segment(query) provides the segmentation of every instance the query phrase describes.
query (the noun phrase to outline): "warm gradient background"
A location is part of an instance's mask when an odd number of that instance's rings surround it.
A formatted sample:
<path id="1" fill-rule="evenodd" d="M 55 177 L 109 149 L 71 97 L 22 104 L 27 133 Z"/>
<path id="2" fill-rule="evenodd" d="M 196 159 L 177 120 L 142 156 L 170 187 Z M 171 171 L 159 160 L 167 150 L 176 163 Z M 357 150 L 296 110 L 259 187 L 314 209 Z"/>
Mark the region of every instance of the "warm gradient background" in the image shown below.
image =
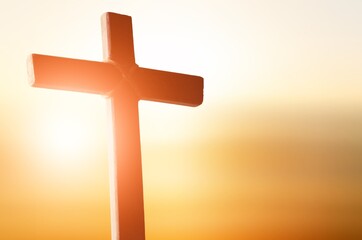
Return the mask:
<path id="1" fill-rule="evenodd" d="M 109 193 L 107 156 L 108 126 L 106 102 L 101 96 L 32 88 L 27 83 L 26 59 L 29 54 L 36 53 L 102 61 L 100 15 L 108 11 L 131 15 L 133 19 L 136 60 L 140 66 L 204 76 L 205 80 L 205 101 L 201 107 L 192 108 L 145 102 L 140 102 L 147 240 L 332 239 L 362 239 L 362 0 L 173 0 L 76 0 L 50 0 L 1 1 L 0 6 L 0 240 L 82 240 L 110 240 Z"/>

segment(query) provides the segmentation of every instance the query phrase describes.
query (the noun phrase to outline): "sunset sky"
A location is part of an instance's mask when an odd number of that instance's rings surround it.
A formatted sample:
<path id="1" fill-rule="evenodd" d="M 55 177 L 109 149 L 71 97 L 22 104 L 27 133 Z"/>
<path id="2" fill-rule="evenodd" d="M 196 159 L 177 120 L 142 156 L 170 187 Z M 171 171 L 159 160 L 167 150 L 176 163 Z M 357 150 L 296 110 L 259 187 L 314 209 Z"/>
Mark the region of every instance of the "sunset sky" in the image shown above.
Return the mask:
<path id="1" fill-rule="evenodd" d="M 72 92 L 33 88 L 28 83 L 27 58 L 33 53 L 99 61 L 103 61 L 100 16 L 107 11 L 132 16 L 136 61 L 139 66 L 202 76 L 205 82 L 203 105 L 195 108 L 140 101 L 140 118 L 145 203 L 146 240 L 333 239 L 358 239 L 362 234 L 362 0 L 223 0 L 155 0 L 151 1 L 131 0 L 13 0 L 0 3 L 0 240 L 81 240 L 110 239 L 109 174 L 108 164 L 109 124 L 106 102 L 102 96 Z"/>

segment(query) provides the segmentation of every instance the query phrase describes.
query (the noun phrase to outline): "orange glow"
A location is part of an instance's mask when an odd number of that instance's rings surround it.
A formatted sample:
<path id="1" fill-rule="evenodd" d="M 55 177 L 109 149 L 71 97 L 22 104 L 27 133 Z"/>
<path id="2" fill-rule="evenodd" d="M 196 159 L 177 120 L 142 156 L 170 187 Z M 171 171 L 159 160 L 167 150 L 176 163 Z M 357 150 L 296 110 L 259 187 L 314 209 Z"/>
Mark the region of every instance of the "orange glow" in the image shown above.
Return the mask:
<path id="1" fill-rule="evenodd" d="M 7 1 L 0 9 L 0 215 L 0 239 L 9 240 L 85 239 L 90 240 L 111 239 L 110 229 L 107 109 L 104 99 L 93 95 L 30 88 L 27 82 L 26 59 L 32 52 L 102 62 L 102 45 L 99 15 L 110 11 L 129 15 L 133 17 L 136 61 L 140 66 L 201 75 L 205 80 L 205 99 L 201 107 L 193 109 L 158 103 L 140 102 L 141 138 L 147 240 L 184 240 L 361 239 L 361 143 L 362 77 L 361 58 L 362 26 L 361 1 L 355 0 L 333 1 L 309 0 L 301 1 L 240 0 L 210 1 L 203 0 L 163 1 L 138 1 L 134 0 L 110 1 L 55 1 L 31 0 L 27 1 Z M 76 148 L 63 146 L 62 151 L 52 144 L 58 129 L 51 129 L 53 125 L 77 129 L 81 143 Z"/>

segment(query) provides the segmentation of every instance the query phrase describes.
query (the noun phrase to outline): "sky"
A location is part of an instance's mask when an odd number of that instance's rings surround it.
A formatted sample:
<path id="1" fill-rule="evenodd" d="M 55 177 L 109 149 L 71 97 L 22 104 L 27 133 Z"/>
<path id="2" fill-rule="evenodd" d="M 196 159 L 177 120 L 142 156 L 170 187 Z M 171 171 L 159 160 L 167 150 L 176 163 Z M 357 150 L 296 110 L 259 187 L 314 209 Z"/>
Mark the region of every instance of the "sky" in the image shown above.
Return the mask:
<path id="1" fill-rule="evenodd" d="M 107 11 L 132 16 L 136 61 L 139 66 L 202 76 L 205 83 L 203 104 L 195 108 L 150 102 L 139 102 L 147 240 L 323 239 L 357 239 L 362 237 L 362 112 L 362 27 L 362 1 L 358 0 L 226 0 L 222 1 L 206 0 L 143 1 L 139 0 L 30 0 L 26 1 L 15 0 L 0 2 L 0 239 L 13 240 L 34 239 L 38 240 L 53 239 L 110 239 L 109 172 L 108 164 L 109 122 L 105 98 L 99 95 L 34 88 L 28 84 L 27 58 L 33 53 L 99 61 L 103 61 L 100 16 Z"/>

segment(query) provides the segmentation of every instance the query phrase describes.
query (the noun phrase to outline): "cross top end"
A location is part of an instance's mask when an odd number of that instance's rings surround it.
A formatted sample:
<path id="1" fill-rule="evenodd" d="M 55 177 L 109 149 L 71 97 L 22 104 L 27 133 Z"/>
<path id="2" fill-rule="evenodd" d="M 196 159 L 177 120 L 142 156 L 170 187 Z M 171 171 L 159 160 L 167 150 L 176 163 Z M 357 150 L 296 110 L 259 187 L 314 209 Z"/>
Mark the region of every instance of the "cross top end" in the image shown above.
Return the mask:
<path id="1" fill-rule="evenodd" d="M 199 106 L 203 101 L 203 78 L 198 76 L 163 71 L 144 68 L 138 66 L 135 60 L 132 24 L 132 19 L 130 16 L 107 12 L 103 14 L 101 18 L 102 26 L 103 49 L 105 62 L 88 61 L 34 54 L 29 57 L 28 62 L 29 82 L 31 86 L 55 89 L 76 91 L 99 94 L 111 97 L 115 89 L 120 87 L 127 92 L 132 92 L 136 100 L 146 100 L 191 106 Z"/>

